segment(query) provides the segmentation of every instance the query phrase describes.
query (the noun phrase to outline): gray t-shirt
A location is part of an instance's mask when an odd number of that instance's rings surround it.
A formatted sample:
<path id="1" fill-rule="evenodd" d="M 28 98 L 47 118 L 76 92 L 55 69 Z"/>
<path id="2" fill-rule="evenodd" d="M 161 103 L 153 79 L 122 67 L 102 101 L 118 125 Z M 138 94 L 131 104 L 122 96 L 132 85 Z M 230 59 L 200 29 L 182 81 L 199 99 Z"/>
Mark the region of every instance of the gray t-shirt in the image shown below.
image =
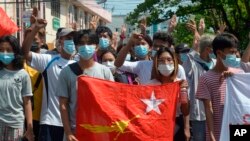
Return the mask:
<path id="1" fill-rule="evenodd" d="M 5 69 L 1 69 L 0 72 L 0 121 L 10 127 L 15 128 L 23 128 L 24 124 L 24 115 L 23 100 L 22 98 L 26 96 L 32 96 L 32 90 L 31 81 L 29 76 L 27 72 L 23 69 L 17 71 L 13 71 Z"/>
<path id="2" fill-rule="evenodd" d="M 74 130 L 76 126 L 76 114 L 75 116 L 76 110 L 77 92 L 77 87 L 76 89 L 77 81 L 77 76 L 71 70 L 69 66 L 66 66 L 61 72 L 59 78 L 58 84 L 60 87 L 57 92 L 56 95 L 60 97 L 64 97 L 68 98 L 69 102 L 68 109 L 69 110 L 70 122 L 71 128 Z M 86 75 L 92 77 L 103 79 L 107 80 L 114 81 L 113 75 L 112 74 L 109 68 L 96 62 L 95 62 L 94 66 L 83 71 L 83 75 Z"/>

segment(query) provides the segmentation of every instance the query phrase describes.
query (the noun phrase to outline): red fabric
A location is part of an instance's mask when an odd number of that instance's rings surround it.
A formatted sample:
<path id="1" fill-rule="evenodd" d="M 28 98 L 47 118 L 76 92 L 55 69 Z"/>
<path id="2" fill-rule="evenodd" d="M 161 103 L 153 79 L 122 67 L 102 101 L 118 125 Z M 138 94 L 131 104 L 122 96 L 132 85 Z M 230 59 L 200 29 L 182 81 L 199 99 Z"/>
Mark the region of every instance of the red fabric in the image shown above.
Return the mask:
<path id="1" fill-rule="evenodd" d="M 78 95 L 77 99 L 76 126 L 76 136 L 79 141 L 155 141 L 173 141 L 177 98 L 179 91 L 179 82 L 158 86 L 140 86 L 130 85 L 103 80 L 82 76 L 78 78 Z M 158 105 L 161 112 L 161 115 L 152 110 L 146 114 L 147 105 L 140 99 L 150 99 L 154 90 L 156 100 L 157 99 L 165 99 L 162 103 Z M 123 125 L 122 121 L 129 123 L 119 130 L 118 125 Z"/>
<path id="2" fill-rule="evenodd" d="M 0 37 L 7 35 L 10 35 L 18 31 L 19 29 L 16 24 L 12 21 L 1 7 L 0 8 L 0 15 L 1 19 L 0 26 Z"/>

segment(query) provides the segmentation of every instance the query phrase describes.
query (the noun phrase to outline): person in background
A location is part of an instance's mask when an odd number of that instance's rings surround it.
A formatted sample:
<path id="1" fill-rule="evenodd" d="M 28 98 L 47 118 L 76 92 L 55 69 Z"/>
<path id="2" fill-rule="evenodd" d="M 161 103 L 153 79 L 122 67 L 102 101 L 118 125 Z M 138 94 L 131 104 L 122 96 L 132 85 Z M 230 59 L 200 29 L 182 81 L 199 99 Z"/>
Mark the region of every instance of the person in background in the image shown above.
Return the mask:
<path id="1" fill-rule="evenodd" d="M 41 114 L 40 121 L 40 126 L 39 141 L 63 141 L 63 132 L 64 134 L 63 125 L 61 119 L 59 107 L 59 99 L 56 95 L 56 91 L 61 88 L 57 86 L 61 70 L 69 64 L 76 62 L 71 59 L 75 52 L 75 46 L 73 41 L 73 37 L 74 31 L 71 29 L 62 29 L 59 35 L 59 42 L 61 50 L 59 55 L 43 54 L 38 54 L 30 51 L 34 37 L 41 28 L 45 28 L 47 24 L 46 20 L 42 19 L 38 19 L 33 14 L 31 18 L 32 18 L 34 22 L 31 26 L 31 31 L 27 35 L 23 42 L 22 49 L 27 62 L 32 67 L 39 71 L 43 76 L 43 94 Z"/>
<path id="2" fill-rule="evenodd" d="M 190 50 L 189 46 L 187 45 L 189 44 L 183 43 L 179 44 L 179 45 L 175 47 L 175 53 L 177 54 L 177 58 L 178 64 L 182 64 L 181 65 L 185 62 L 186 62 L 188 58 L 188 54 Z"/>
<path id="3" fill-rule="evenodd" d="M 33 127 L 32 120 L 32 109 L 31 102 L 32 92 L 31 81 L 27 72 L 23 68 L 24 63 L 20 45 L 16 37 L 9 35 L 11 36 L 4 36 L 0 38 L 0 98 L 0 140 L 8 141 L 12 141 L 21 140 L 23 136 L 30 141 L 34 141 Z M 24 116 L 26 119 L 26 130 L 24 134 Z"/>
<path id="4" fill-rule="evenodd" d="M 200 37 L 201 33 L 205 32 L 201 31 L 205 26 L 204 19 L 200 19 L 199 31 L 197 30 L 195 22 L 191 22 L 191 21 L 187 24 L 188 29 L 192 31 L 194 35 L 193 47 L 187 55 L 185 60 L 183 64 L 186 74 L 189 86 L 190 106 L 190 120 L 192 132 L 192 135 L 191 140 L 194 141 L 205 141 L 206 139 L 206 118 L 204 106 L 202 101 L 195 98 L 200 76 L 204 75 L 207 71 L 212 69 L 215 66 L 216 62 L 215 56 L 213 52 L 212 44 L 214 37 L 214 35 L 208 34 L 204 34 Z"/>
<path id="5" fill-rule="evenodd" d="M 189 116 L 189 106 L 187 90 L 188 88 L 187 84 L 183 84 L 188 82 L 183 81 L 183 78 L 178 78 L 177 74 L 179 66 L 174 52 L 170 51 L 170 49 L 168 48 L 160 48 L 157 52 L 155 57 L 153 61 L 152 74 L 152 80 L 149 81 L 148 84 L 160 85 L 163 84 L 170 83 L 182 80 L 182 84 L 179 97 L 180 98 L 177 104 L 176 120 L 174 141 L 189 141 L 190 137 Z"/>
<path id="6" fill-rule="evenodd" d="M 69 65 L 62 70 L 60 74 L 58 83 L 58 87 L 61 87 L 56 94 L 59 98 L 60 102 L 60 106 L 59 104 L 64 130 L 64 141 L 78 141 L 75 136 L 76 130 L 75 132 L 76 124 L 76 114 L 77 88 L 76 84 L 77 80 L 77 77 L 84 74 L 88 76 L 107 80 L 114 81 L 113 76 L 109 68 L 99 63 L 94 61 L 94 54 L 98 48 L 98 44 L 99 40 L 97 35 L 89 30 L 81 30 L 77 32 L 74 40 L 77 48 L 77 50 L 80 56 L 80 60 L 79 61 Z"/>
<path id="7" fill-rule="evenodd" d="M 226 91 L 226 82 L 225 77 L 221 77 L 231 73 L 243 73 L 243 70 L 240 69 L 240 61 L 236 60 L 236 55 L 238 44 L 238 39 L 234 35 L 227 33 L 223 33 L 216 36 L 212 43 L 213 51 L 216 57 L 217 57 L 215 67 L 204 74 L 200 76 L 196 93 L 196 98 L 202 101 L 204 105 L 206 117 L 207 128 L 206 135 L 206 140 L 217 141 L 219 140 L 221 132 L 221 128 L 223 112 L 224 108 L 224 102 Z"/>
<path id="8" fill-rule="evenodd" d="M 174 48 L 172 47 L 174 44 L 174 40 L 172 35 L 167 32 L 163 31 L 160 31 L 156 32 L 153 36 L 153 46 L 152 50 L 151 57 L 155 57 L 154 56 L 156 53 L 160 48 L 161 47 L 167 47 L 171 49 L 173 52 L 174 50 Z"/>
<path id="9" fill-rule="evenodd" d="M 27 63 L 24 63 L 24 68 L 28 73 L 31 79 L 32 87 L 33 98 L 32 99 L 32 108 L 33 126 L 33 130 L 35 137 L 35 141 L 39 141 L 38 140 L 40 125 L 40 118 L 42 103 L 42 95 L 43 91 L 42 78 L 42 74 L 33 68 L 27 65 Z M 44 45 L 42 41 L 43 41 L 45 34 L 37 33 L 33 42 L 30 50 L 33 52 L 40 54 L 42 50 L 41 49 L 42 46 L 39 45 L 43 44 Z M 44 31 L 46 30 L 42 29 L 38 32 Z M 30 31 L 26 31 L 25 38 L 27 34 L 27 32 L 29 32 Z M 44 36 L 41 36 L 42 35 Z"/>
<path id="10" fill-rule="evenodd" d="M 99 43 L 97 52 L 95 57 L 95 61 L 100 62 L 101 60 L 101 58 L 100 57 L 103 52 L 113 47 L 111 47 L 111 46 L 113 34 L 111 30 L 108 27 L 104 26 L 98 26 L 96 29 L 96 34 L 98 35 L 99 39 Z"/>
<path id="11" fill-rule="evenodd" d="M 59 35 L 62 30 L 66 28 L 61 27 L 61 28 L 58 29 L 56 35 L 55 48 L 53 50 L 49 50 L 45 53 L 48 54 L 55 55 L 59 55 L 61 51 L 61 47 L 59 43 Z"/>

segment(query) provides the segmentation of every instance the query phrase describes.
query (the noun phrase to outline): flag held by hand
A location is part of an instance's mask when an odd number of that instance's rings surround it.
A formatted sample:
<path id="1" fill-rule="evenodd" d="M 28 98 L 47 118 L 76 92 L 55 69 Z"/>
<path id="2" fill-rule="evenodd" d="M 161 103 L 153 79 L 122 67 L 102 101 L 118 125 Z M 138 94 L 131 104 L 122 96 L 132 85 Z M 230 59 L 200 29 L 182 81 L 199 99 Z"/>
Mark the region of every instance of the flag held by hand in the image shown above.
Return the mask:
<path id="1" fill-rule="evenodd" d="M 164 85 L 154 86 L 139 86 L 123 84 L 84 76 L 78 77 L 78 90 L 76 116 L 76 136 L 79 141 L 156 141 L 173 141 L 177 99 L 179 92 L 179 82 Z"/>

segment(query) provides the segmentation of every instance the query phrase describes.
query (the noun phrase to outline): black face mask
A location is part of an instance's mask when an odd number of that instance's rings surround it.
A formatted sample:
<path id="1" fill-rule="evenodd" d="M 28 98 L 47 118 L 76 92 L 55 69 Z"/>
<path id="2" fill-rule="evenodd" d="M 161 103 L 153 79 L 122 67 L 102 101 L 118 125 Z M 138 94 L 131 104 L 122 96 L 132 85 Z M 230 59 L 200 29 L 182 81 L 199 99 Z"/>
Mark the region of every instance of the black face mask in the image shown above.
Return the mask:
<path id="1" fill-rule="evenodd" d="M 35 52 L 37 52 L 40 48 L 38 44 L 39 43 L 33 42 L 31 47 L 30 51 Z"/>

